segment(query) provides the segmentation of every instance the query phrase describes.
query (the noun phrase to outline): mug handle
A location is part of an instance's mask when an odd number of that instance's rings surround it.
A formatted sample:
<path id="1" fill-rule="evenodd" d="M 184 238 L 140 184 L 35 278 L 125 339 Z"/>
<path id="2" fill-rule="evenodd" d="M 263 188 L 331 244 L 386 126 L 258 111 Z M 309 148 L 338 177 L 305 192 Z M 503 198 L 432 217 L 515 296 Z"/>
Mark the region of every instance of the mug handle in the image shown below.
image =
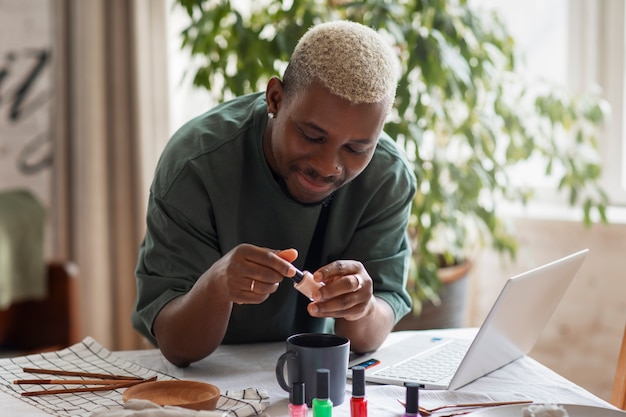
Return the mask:
<path id="1" fill-rule="evenodd" d="M 292 351 L 286 351 L 278 358 L 275 371 L 276 373 L 276 378 L 282 389 L 290 393 L 291 393 L 291 388 L 285 380 L 284 375 L 284 369 L 286 361 L 290 357 L 296 358 L 297 356 L 296 352 Z"/>

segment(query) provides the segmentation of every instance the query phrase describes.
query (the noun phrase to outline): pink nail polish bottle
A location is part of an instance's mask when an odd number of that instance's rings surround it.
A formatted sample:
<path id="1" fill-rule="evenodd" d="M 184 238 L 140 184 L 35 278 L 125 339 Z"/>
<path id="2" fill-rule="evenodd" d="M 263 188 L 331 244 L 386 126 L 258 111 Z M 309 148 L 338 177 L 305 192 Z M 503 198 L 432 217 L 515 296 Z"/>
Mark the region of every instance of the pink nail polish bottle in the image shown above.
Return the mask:
<path id="1" fill-rule="evenodd" d="M 296 274 L 292 278 L 294 281 L 294 287 L 312 301 L 313 301 L 313 291 L 318 288 L 324 286 L 324 284 L 315 281 L 312 274 L 306 271 L 304 273 L 296 269 Z"/>
<path id="2" fill-rule="evenodd" d="M 304 382 L 297 382 L 293 383 L 291 397 L 289 405 L 288 405 L 290 417 L 307 417 L 307 413 L 308 407 L 304 400 L 305 398 L 305 386 Z"/>

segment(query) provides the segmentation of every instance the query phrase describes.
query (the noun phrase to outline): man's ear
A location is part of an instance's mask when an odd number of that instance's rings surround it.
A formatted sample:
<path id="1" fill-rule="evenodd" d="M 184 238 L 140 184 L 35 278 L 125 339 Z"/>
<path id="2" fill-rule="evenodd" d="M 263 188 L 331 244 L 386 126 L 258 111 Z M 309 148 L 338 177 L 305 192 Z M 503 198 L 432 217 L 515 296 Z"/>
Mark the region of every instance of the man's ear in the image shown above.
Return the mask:
<path id="1" fill-rule="evenodd" d="M 272 77 L 268 82 L 266 89 L 266 95 L 267 109 L 268 113 L 272 113 L 277 114 L 284 97 L 284 91 L 282 81 L 277 77 Z"/>

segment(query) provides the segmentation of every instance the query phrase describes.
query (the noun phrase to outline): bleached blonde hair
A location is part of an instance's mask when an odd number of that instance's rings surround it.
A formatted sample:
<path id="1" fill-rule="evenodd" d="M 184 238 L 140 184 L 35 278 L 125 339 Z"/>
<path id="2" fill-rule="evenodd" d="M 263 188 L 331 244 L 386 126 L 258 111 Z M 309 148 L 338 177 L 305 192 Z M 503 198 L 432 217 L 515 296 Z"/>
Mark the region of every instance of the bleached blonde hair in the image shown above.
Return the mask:
<path id="1" fill-rule="evenodd" d="M 354 104 L 373 103 L 383 103 L 389 112 L 395 98 L 398 72 L 398 59 L 390 45 L 374 30 L 359 23 L 348 21 L 334 21 L 316 25 L 309 29 L 298 42 L 283 76 L 283 82 L 288 96 L 292 94 L 296 95 L 317 80 L 333 94 L 343 98 Z"/>

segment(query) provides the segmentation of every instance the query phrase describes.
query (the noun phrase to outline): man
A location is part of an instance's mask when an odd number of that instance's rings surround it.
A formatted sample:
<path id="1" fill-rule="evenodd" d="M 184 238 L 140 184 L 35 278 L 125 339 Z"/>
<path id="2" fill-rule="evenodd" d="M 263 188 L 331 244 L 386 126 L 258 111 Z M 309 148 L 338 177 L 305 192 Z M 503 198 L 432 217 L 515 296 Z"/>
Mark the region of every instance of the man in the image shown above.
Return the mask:
<path id="1" fill-rule="evenodd" d="M 415 188 L 415 177 L 400 151 L 382 130 L 396 93 L 397 62 L 391 49 L 374 30 L 353 22 L 339 21 L 314 26 L 300 39 L 282 79 L 271 78 L 264 93 L 245 96 L 218 106 L 184 125 L 168 143 L 157 168 L 149 200 L 146 236 L 141 248 L 137 269 L 138 300 L 132 324 L 161 349 L 166 359 L 181 367 L 211 354 L 221 343 L 276 342 L 298 332 L 334 332 L 349 338 L 353 351 L 364 352 L 378 349 L 397 321 L 410 310 L 411 302 L 405 287 L 410 251 L 405 232 Z M 325 284 L 313 291 L 312 301 L 294 289 L 295 267 L 313 272 L 314 281 Z"/>

